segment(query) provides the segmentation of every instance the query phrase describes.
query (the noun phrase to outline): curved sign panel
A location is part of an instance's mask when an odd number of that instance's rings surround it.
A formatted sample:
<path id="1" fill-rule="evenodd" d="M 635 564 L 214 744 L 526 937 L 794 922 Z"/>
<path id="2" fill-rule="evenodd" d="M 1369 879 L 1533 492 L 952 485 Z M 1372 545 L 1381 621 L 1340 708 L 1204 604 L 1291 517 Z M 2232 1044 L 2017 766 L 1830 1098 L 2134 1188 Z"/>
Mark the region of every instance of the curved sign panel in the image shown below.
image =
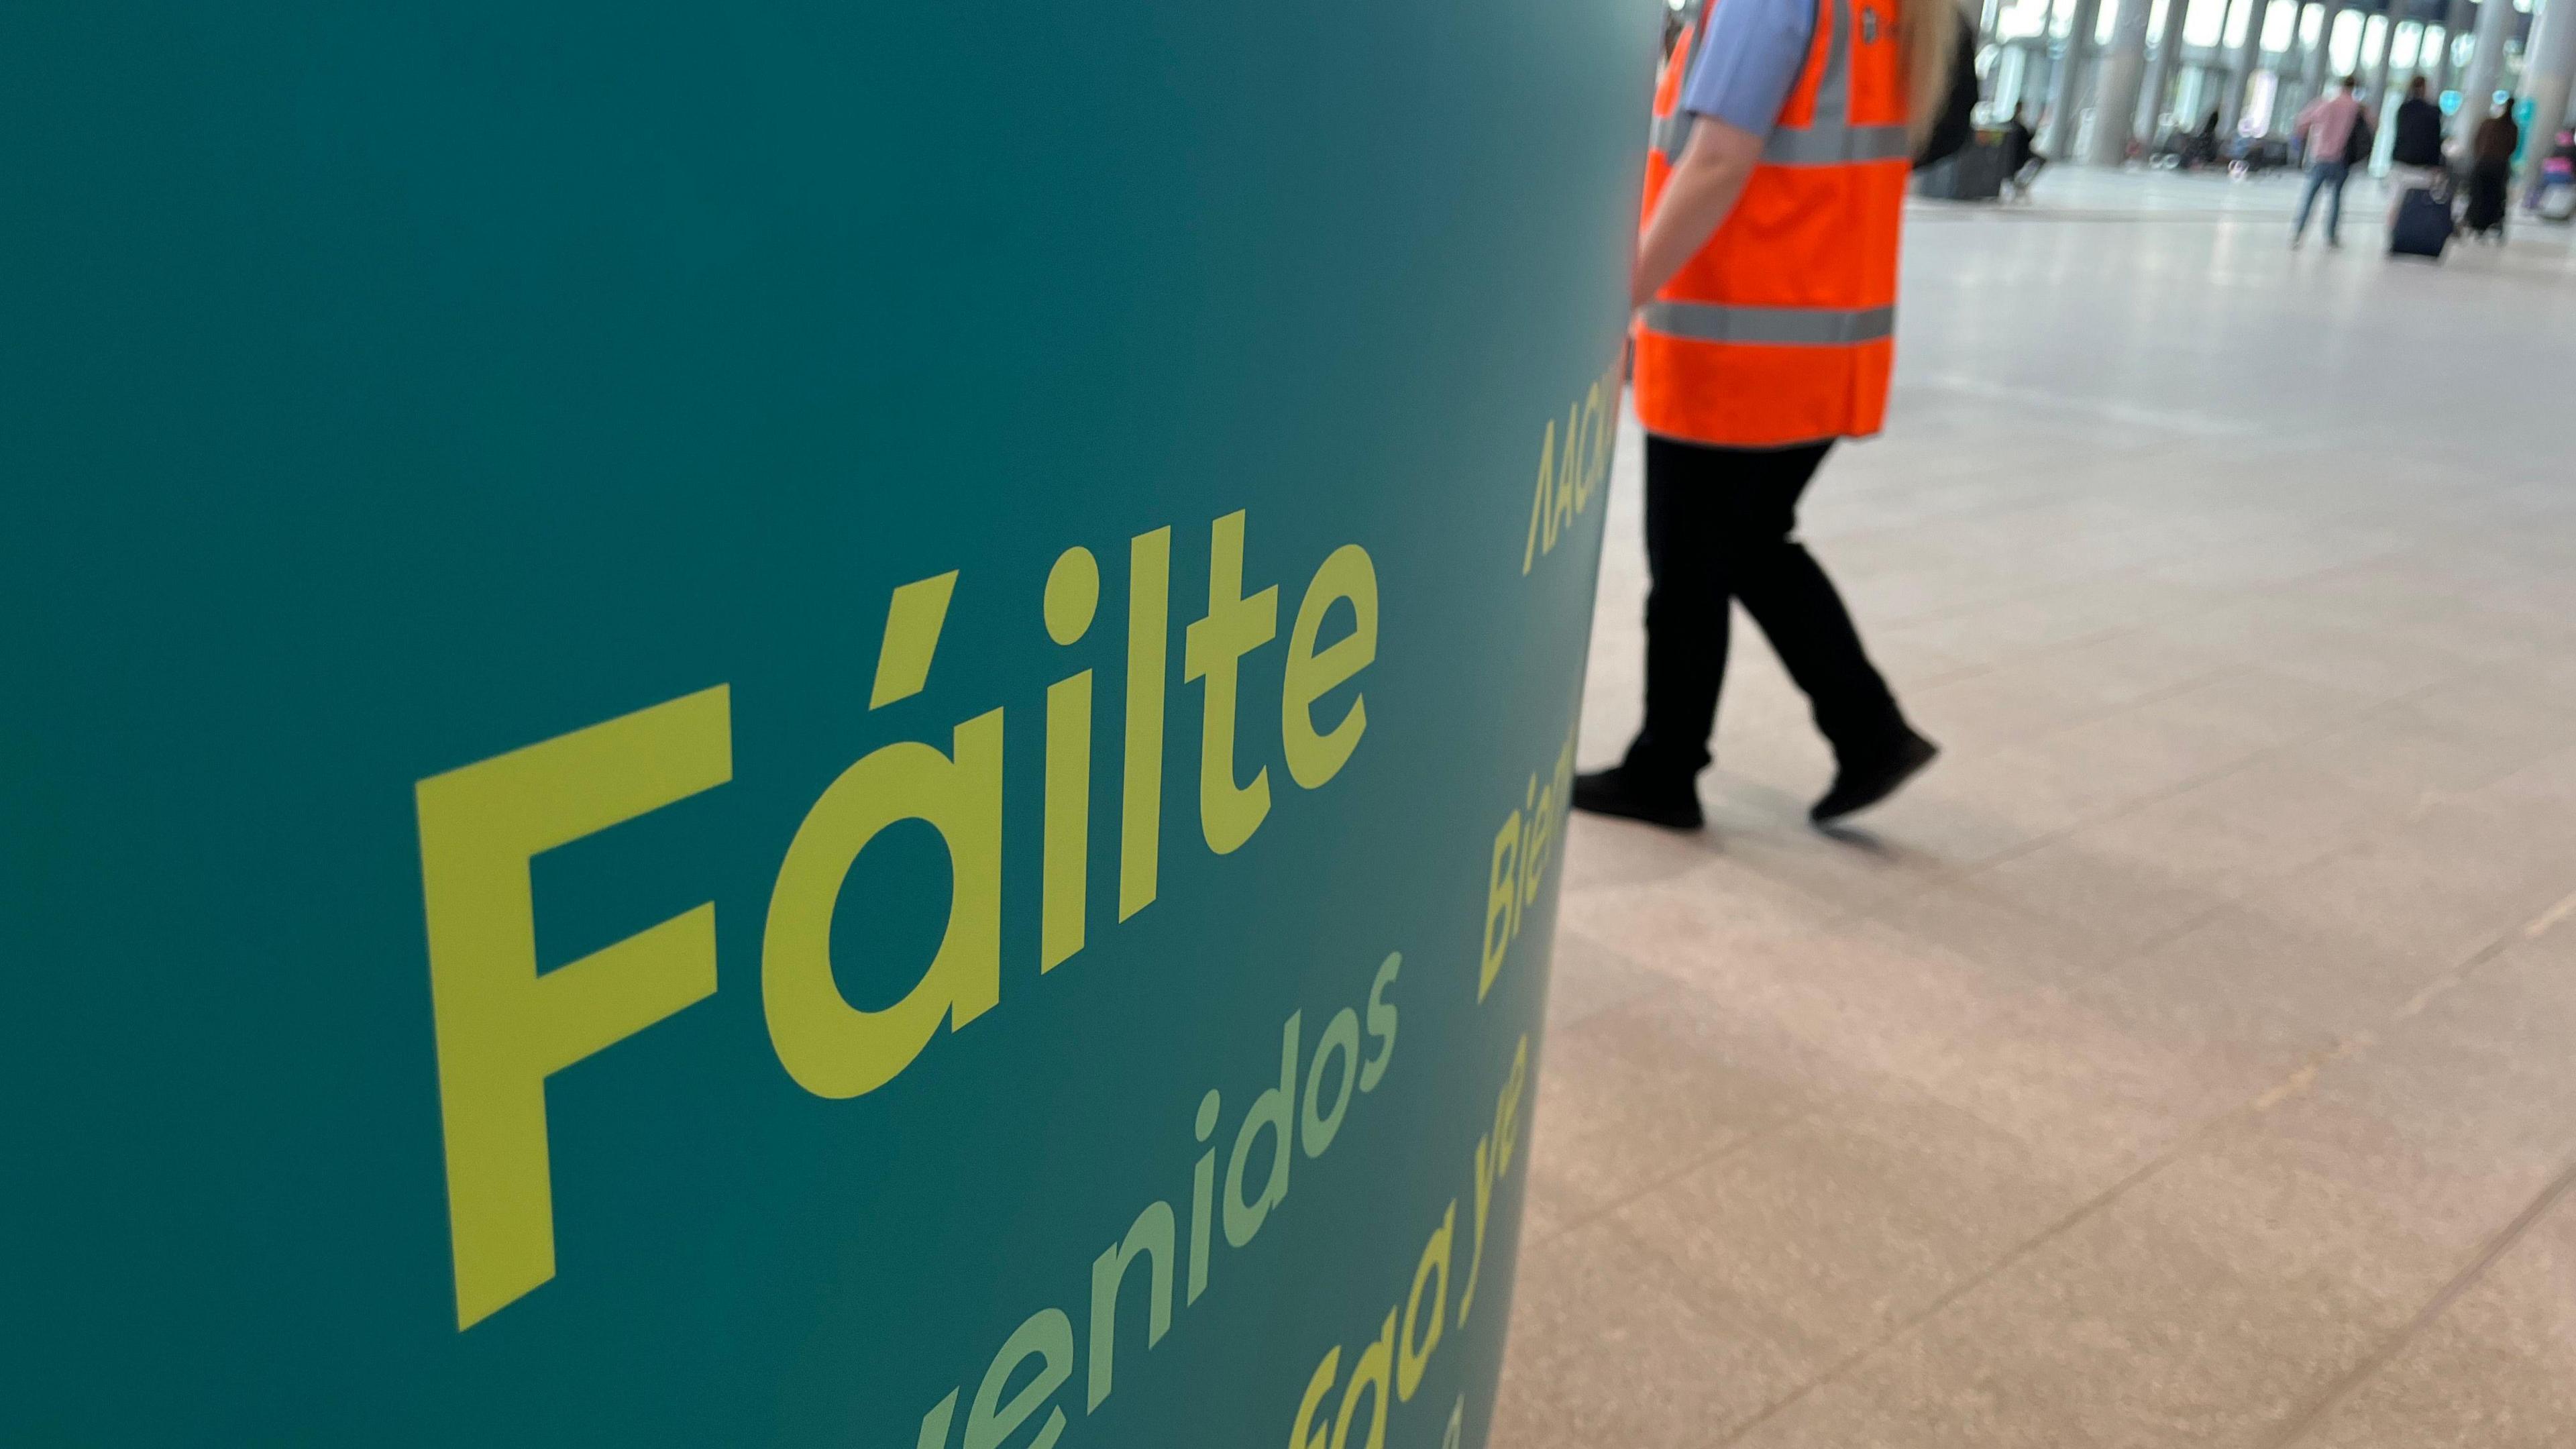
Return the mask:
<path id="1" fill-rule="evenodd" d="M 1618 391 L 1619 317 L 1657 18 L 1654 7 L 1405 0 L 992 7 L 512 1 L 163 7 L 38 2 L 0 20 L 0 611 L 0 902 L 11 1322 L 0 1435 L 7 1444 L 752 1445 L 985 1449 L 1178 1444 L 1354 1449 L 1482 1443 L 1508 1316 L 1565 797 Z"/>

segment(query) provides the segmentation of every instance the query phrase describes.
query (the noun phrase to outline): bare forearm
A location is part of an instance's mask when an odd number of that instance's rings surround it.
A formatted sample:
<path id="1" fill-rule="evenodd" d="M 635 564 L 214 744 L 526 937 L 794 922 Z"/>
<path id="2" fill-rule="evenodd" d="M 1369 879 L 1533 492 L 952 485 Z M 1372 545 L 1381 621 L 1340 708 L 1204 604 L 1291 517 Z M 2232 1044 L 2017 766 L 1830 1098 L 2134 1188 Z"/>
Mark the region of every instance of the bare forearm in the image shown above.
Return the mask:
<path id="1" fill-rule="evenodd" d="M 1696 126 L 1641 236 L 1632 285 L 1632 305 L 1642 306 L 1664 287 L 1717 231 L 1734 207 L 1750 177 L 1759 153 L 1760 140 L 1747 133 L 1704 118 Z"/>

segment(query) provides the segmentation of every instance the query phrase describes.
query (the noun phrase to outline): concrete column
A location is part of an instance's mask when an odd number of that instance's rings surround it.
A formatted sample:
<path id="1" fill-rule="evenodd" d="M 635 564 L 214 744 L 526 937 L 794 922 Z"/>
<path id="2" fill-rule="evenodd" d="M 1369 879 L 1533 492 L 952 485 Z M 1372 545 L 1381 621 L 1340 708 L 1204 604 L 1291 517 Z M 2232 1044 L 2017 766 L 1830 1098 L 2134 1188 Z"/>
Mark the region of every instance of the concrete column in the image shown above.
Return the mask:
<path id="1" fill-rule="evenodd" d="M 2172 88 L 2180 74 L 2185 25 L 2193 0 L 2168 0 L 2165 22 L 2153 53 L 2137 111 L 2140 127 L 2151 140 Z M 2221 0 L 2222 19 L 2225 6 Z"/>
<path id="2" fill-rule="evenodd" d="M 2392 16 L 2383 16 L 2376 45 L 2368 45 L 2367 29 L 2364 33 L 2366 86 L 2374 127 L 2379 126 L 2385 112 L 2389 94 L 2390 60 L 2396 21 Z M 2365 16 L 2364 23 L 2366 28 L 2370 17 Z"/>
<path id="3" fill-rule="evenodd" d="M 2263 32 L 2266 24 L 2269 0 L 2249 0 L 2248 23 L 2237 50 L 2222 104 L 2222 127 L 2224 132 L 2233 133 L 2240 124 L 2253 80 L 2261 69 Z"/>
<path id="4" fill-rule="evenodd" d="M 2292 53 L 2284 57 L 2280 94 L 2286 98 L 2277 110 L 2278 115 L 2293 116 L 2313 97 L 2316 77 L 2323 69 L 2321 44 L 2300 44 L 2298 37 L 2305 34 L 2305 16 L 2312 11 L 2321 16 L 2320 36 L 2326 4 L 2320 3 L 2312 7 L 2304 6 L 2300 9 L 2298 27 L 2294 32 Z"/>
<path id="5" fill-rule="evenodd" d="M 2306 99 L 2313 99 L 2327 93 L 2331 79 L 2331 39 L 2336 25 L 2345 8 L 2341 0 L 2328 0 L 2320 6 L 2322 17 L 2316 42 L 2308 55 L 2304 74 Z"/>
<path id="6" fill-rule="evenodd" d="M 2477 127 L 2493 113 L 2492 96 L 2501 73 L 2504 49 L 2517 16 L 2511 0 L 2481 0 L 2477 7 L 2474 48 L 2460 86 L 2461 104 L 2455 120 L 2454 137 L 2465 147 Z"/>
<path id="7" fill-rule="evenodd" d="M 2124 162 L 2147 63 L 2147 39 L 2152 0 L 2120 0 L 2111 44 L 2104 63 L 2095 111 L 2095 123 L 2086 157 L 2093 165 L 2118 166 Z M 2171 7 L 2178 10 L 2187 5 L 2189 0 L 2168 0 Z"/>
<path id="8" fill-rule="evenodd" d="M 2053 157 L 2070 157 L 2079 131 L 2081 110 L 2099 16 L 2099 0 L 2075 0 L 2063 54 L 2052 73 L 2049 123 L 2041 138 L 2039 150 Z"/>
<path id="9" fill-rule="evenodd" d="M 2275 68 L 2276 80 L 2273 114 L 2276 130 L 2282 129 L 2306 102 L 2309 88 L 2308 76 L 2314 61 L 2315 49 L 2302 42 L 2309 5 L 2294 2 L 2290 36 Z"/>
<path id="10" fill-rule="evenodd" d="M 2524 183 L 2527 188 L 2538 183 L 2543 163 L 2554 148 L 2556 131 L 2568 123 L 2572 88 L 2576 90 L 2576 0 L 2543 0 L 2525 53 L 2523 86 L 2534 102 L 2532 129 L 2536 134 L 2526 138 Z"/>
<path id="11" fill-rule="evenodd" d="M 2443 42 L 2432 88 L 2437 92 L 2445 92 L 2456 88 L 2460 79 L 2459 65 L 2454 53 L 2458 39 L 2465 33 L 2473 22 L 2476 11 L 2474 0 L 2449 0 L 2443 27 Z"/>

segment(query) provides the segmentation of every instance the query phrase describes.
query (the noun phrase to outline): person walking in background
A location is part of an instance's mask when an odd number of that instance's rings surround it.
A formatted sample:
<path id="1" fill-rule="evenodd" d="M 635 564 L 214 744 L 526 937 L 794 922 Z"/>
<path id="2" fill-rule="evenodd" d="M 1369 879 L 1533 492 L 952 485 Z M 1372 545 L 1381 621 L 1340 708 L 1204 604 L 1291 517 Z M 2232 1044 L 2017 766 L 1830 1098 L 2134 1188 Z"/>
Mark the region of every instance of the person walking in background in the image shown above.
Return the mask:
<path id="1" fill-rule="evenodd" d="M 2393 120 L 2388 182 L 2391 193 L 2391 225 L 2407 193 L 2415 189 L 2433 190 L 2439 196 L 2448 179 L 2442 148 L 2443 117 L 2439 107 L 2427 98 L 2427 79 L 2420 74 L 2411 77 Z"/>
<path id="2" fill-rule="evenodd" d="M 2411 77 L 2394 119 L 2390 159 L 2393 167 L 2438 172 L 2443 168 L 2443 117 L 2439 107 L 2428 98 L 2428 80 L 2421 74 Z"/>
<path id="3" fill-rule="evenodd" d="M 2019 196 L 2027 198 L 2031 184 L 2048 161 L 2035 148 L 2035 133 L 2027 121 L 2024 107 L 2017 104 L 2005 129 L 2003 140 L 2003 171 L 2006 184 Z"/>
<path id="4" fill-rule="evenodd" d="M 2512 119 L 2513 100 L 2509 95 L 2503 105 L 2478 126 L 2472 137 L 2469 199 L 2463 224 L 2470 235 L 2486 241 L 2500 242 L 2503 238 L 2511 164 L 2520 143 L 2519 125 Z"/>
<path id="5" fill-rule="evenodd" d="M 2220 152 L 2219 137 L 2221 118 L 2218 109 L 2212 109 L 2207 114 L 2201 127 L 2192 134 L 2187 163 L 2195 167 L 2213 165 L 2218 161 Z"/>
<path id="6" fill-rule="evenodd" d="M 1694 779 L 1706 765 L 1729 642 L 1731 601 L 1741 599 L 1803 692 L 1838 759 L 1837 777 L 1810 815 L 1825 823 L 1881 800 L 1934 758 L 1935 746 L 1907 724 L 1828 577 L 1795 537 L 1797 503 L 1836 440 L 1879 432 L 1889 385 L 1900 229 L 1912 158 L 1944 111 L 1961 19 L 1948 0 L 1718 0 L 1694 22 L 1658 82 L 1635 279 L 1635 404 L 1646 440 L 1646 721 L 1618 767 L 1578 777 L 1572 796 L 1577 809 L 1696 830 L 1704 818 Z"/>
<path id="7" fill-rule="evenodd" d="M 2576 219 L 2576 131 L 2562 129 L 2557 134 L 2554 145 L 2541 166 L 2538 179 L 2527 187 L 2523 208 L 2553 222 Z"/>
<path id="8" fill-rule="evenodd" d="M 2293 122 L 2292 132 L 2305 146 L 2309 181 L 2296 214 L 2290 245 L 2294 249 L 2300 245 L 2320 191 L 2329 194 L 2324 236 L 2328 247 L 2339 247 L 2339 226 L 2343 191 L 2351 173 L 2353 144 L 2358 136 L 2365 137 L 2363 108 L 2356 97 L 2358 78 L 2346 74 L 2332 93 L 2318 98 L 2300 111 Z"/>

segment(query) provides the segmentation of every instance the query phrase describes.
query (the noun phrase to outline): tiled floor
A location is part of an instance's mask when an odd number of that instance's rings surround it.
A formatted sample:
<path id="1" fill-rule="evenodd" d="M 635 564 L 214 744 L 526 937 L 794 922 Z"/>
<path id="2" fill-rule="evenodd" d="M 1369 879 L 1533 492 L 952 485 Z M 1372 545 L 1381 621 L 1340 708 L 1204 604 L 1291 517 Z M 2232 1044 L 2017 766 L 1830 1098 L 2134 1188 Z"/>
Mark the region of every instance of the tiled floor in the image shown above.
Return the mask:
<path id="1" fill-rule="evenodd" d="M 2576 748 L 2576 263 L 2563 230 L 2425 268 L 2377 255 L 2373 194 L 2358 188 L 2345 252 L 2283 246 L 2291 187 L 2055 172 L 2032 209 L 1918 210 L 1910 234 L 1899 395 L 1886 438 L 1837 452 L 1809 501 L 1807 536 L 1844 586 L 1911 713 L 1948 751 L 1933 771 L 1844 840 L 1807 830 L 1801 812 L 1830 769 L 1796 696 L 1748 626 L 1739 636 L 1701 838 L 1578 818 L 1570 842 L 1516 1319 L 1494 1442 L 1503 1449 L 1682 1446 L 2503 1446 L 2576 1444 Z M 1633 435 L 1616 480 L 1582 749 L 1588 764 L 1615 758 L 1637 718 L 1642 577 Z"/>

